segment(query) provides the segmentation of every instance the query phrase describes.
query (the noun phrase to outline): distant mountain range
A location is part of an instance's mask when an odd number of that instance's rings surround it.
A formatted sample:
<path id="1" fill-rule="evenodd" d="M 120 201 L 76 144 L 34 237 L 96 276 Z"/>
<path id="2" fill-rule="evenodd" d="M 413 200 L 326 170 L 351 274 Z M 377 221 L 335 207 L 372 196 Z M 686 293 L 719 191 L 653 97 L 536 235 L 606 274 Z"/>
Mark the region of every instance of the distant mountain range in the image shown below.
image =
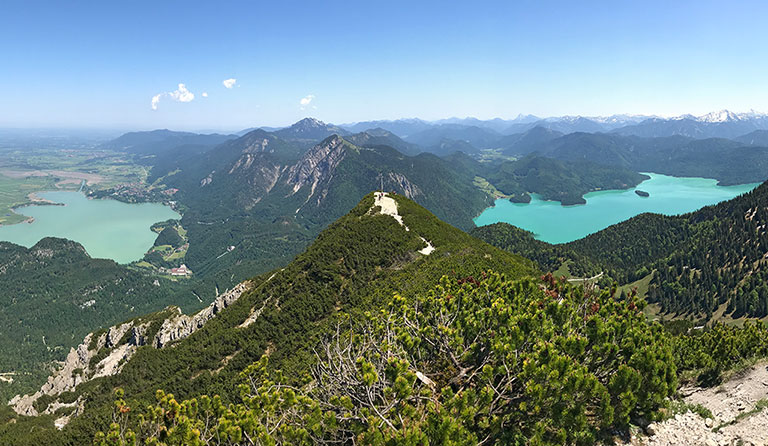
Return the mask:
<path id="1" fill-rule="evenodd" d="M 415 118 L 409 119 L 366 121 L 339 125 L 341 127 L 351 131 L 360 131 L 375 127 L 384 128 L 406 139 L 418 133 L 438 127 L 453 129 L 464 127 L 472 127 L 485 129 L 502 135 L 506 135 L 524 132 L 538 126 L 568 133 L 578 131 L 608 131 L 628 125 L 636 124 L 651 117 L 638 115 L 614 115 L 607 117 L 591 117 L 569 116 L 542 118 L 532 115 L 521 115 L 513 119 L 504 119 L 498 118 L 483 120 L 471 117 L 465 118 L 451 118 L 432 121 L 427 121 Z"/>
<path id="2" fill-rule="evenodd" d="M 627 168 L 640 172 L 652 172 L 676 176 L 714 178 L 724 185 L 739 184 L 764 181 L 768 172 L 768 147 L 758 145 L 764 140 L 764 134 L 757 133 L 745 138 L 756 143 L 752 145 L 736 140 L 720 138 L 697 139 L 689 136 L 675 135 L 663 137 L 642 137 L 617 133 L 589 133 L 579 132 L 562 135 L 551 131 L 536 128 L 510 139 L 510 144 L 503 152 L 513 156 L 520 156 L 532 153 L 560 160 L 573 161 L 587 161 L 601 165 Z"/>
<path id="3" fill-rule="evenodd" d="M 753 112 L 738 114 L 725 110 L 697 117 L 686 115 L 670 119 L 654 118 L 647 119 L 634 125 L 630 125 L 613 130 L 618 134 L 652 137 L 658 137 L 680 135 L 699 139 L 708 138 L 734 138 L 758 130 L 768 129 L 768 115 Z"/>
<path id="4" fill-rule="evenodd" d="M 101 144 L 102 148 L 117 150 L 122 150 L 131 153 L 143 155 L 150 154 L 157 155 L 166 150 L 175 148 L 181 146 L 192 146 L 213 147 L 229 139 L 233 139 L 237 135 L 209 134 L 201 134 L 186 132 L 181 132 L 164 129 L 150 131 L 130 132 L 110 141 Z"/>
<path id="5" fill-rule="evenodd" d="M 755 112 L 737 113 L 726 110 L 722 110 L 699 116 L 688 115 L 666 118 L 656 116 L 619 114 L 605 117 L 567 116 L 541 118 L 531 115 L 520 115 L 514 119 L 506 120 L 498 118 L 487 120 L 482 120 L 475 118 L 452 118 L 433 121 L 426 121 L 418 119 L 405 119 L 389 121 L 367 121 L 340 125 L 346 129 L 352 131 L 360 131 L 375 127 L 386 129 L 403 138 L 408 139 L 418 133 L 450 124 L 455 137 L 457 127 L 481 128 L 503 135 L 508 135 L 525 132 L 535 127 L 541 127 L 563 133 L 584 132 L 615 132 L 620 134 L 649 137 L 660 137 L 680 135 L 695 138 L 709 138 L 713 137 L 734 138 L 758 130 L 768 130 L 768 114 Z"/>

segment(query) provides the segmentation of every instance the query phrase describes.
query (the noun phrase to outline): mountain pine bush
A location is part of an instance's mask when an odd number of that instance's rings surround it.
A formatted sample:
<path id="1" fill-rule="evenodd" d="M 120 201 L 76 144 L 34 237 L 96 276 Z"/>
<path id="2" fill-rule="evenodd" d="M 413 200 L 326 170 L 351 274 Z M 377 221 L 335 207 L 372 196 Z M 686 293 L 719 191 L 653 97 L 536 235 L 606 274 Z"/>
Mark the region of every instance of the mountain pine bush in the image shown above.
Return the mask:
<path id="1" fill-rule="evenodd" d="M 476 444 L 589 445 L 616 428 L 624 428 L 635 418 L 655 419 L 676 386 L 676 370 L 669 340 L 660 325 L 647 322 L 642 313 L 643 302 L 632 295 L 620 299 L 615 291 L 572 287 L 547 275 L 542 281 L 529 279 L 513 281 L 494 272 L 477 277 L 444 278 L 430 291 L 410 300 L 395 294 L 385 309 L 367 313 L 361 321 L 341 316 L 336 327 L 315 349 L 315 362 L 306 378 L 288 377 L 268 367 L 268 354 L 241 373 L 240 398 L 237 404 L 225 405 L 220 398 L 204 396 L 181 401 L 158 390 L 157 403 L 135 416 L 119 394 L 114 423 L 106 434 L 97 434 L 97 445 L 147 444 L 164 445 L 193 445 L 360 444 L 377 445 Z"/>

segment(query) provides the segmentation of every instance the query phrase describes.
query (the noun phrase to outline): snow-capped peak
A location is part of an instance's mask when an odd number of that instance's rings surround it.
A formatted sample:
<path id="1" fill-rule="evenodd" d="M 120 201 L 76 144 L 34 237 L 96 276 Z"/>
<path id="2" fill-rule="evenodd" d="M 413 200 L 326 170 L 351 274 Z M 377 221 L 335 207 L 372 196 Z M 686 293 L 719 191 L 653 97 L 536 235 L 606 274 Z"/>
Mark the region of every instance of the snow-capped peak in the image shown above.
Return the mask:
<path id="1" fill-rule="evenodd" d="M 727 122 L 732 121 L 739 121 L 743 117 L 726 109 L 715 112 L 709 113 L 705 115 L 698 117 L 698 120 L 702 122 L 717 123 Z"/>
<path id="2" fill-rule="evenodd" d="M 741 114 L 739 115 L 743 118 L 751 119 L 756 118 L 765 118 L 767 115 L 764 113 L 756 111 L 753 109 L 748 110 L 750 111 Z"/>

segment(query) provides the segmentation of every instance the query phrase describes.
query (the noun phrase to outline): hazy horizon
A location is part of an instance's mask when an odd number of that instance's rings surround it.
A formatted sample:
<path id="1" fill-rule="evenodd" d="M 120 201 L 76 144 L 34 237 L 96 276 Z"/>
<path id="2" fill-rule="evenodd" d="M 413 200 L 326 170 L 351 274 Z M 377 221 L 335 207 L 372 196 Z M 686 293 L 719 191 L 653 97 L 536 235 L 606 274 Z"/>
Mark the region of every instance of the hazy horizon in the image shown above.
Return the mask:
<path id="1" fill-rule="evenodd" d="M 751 109 L 743 111 L 737 110 L 721 109 L 708 112 L 701 115 L 695 115 L 691 113 L 685 113 L 678 115 L 662 115 L 658 114 L 646 115 L 623 113 L 596 116 L 580 115 L 538 116 L 523 113 L 510 117 L 503 117 L 479 118 L 475 116 L 455 116 L 432 119 L 425 119 L 418 117 L 403 117 L 391 119 L 386 118 L 378 119 L 370 119 L 346 122 L 339 122 L 325 121 L 310 114 L 299 118 L 297 120 L 274 125 L 256 123 L 239 127 L 221 128 L 194 126 L 157 127 L 147 126 L 125 127 L 115 126 L 91 127 L 74 125 L 70 126 L 0 126 L 0 130 L 5 131 L 34 132 L 41 132 L 40 136 L 57 136 L 61 131 L 65 135 L 83 133 L 88 135 L 101 134 L 112 136 L 125 132 L 163 130 L 180 131 L 198 133 L 235 133 L 250 129 L 263 128 L 286 128 L 304 119 L 317 119 L 327 124 L 343 126 L 351 126 L 363 122 L 370 122 L 420 121 L 432 124 L 445 121 L 478 119 L 478 121 L 485 122 L 496 120 L 513 121 L 521 117 L 539 120 L 556 120 L 571 117 L 582 117 L 588 119 L 608 118 L 622 116 L 646 119 L 654 118 L 671 119 L 687 116 L 699 117 L 711 113 L 726 111 L 738 114 L 747 113 L 755 113 L 768 116 L 768 112 Z"/>

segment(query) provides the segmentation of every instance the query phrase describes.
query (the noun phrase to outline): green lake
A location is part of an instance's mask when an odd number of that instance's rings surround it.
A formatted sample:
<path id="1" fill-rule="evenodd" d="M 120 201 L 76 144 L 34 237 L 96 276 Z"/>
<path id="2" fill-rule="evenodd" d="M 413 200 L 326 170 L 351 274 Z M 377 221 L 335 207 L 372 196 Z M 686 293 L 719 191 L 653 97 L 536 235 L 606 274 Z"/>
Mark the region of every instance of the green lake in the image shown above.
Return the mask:
<path id="1" fill-rule="evenodd" d="M 0 240 L 31 247 L 41 239 L 48 236 L 64 238 L 76 241 L 83 245 L 91 257 L 112 259 L 119 263 L 128 263 L 141 259 L 146 251 L 152 246 L 157 236 L 150 228 L 152 224 L 170 219 L 179 219 L 180 215 L 169 207 L 158 203 L 129 204 L 109 199 L 87 199 L 82 193 L 65 191 L 54 191 L 37 193 L 40 197 L 65 206 L 43 205 L 34 205 L 17 208 L 16 213 L 35 218 L 32 223 L 21 223 L 0 227 Z"/>
<path id="2" fill-rule="evenodd" d="M 716 180 L 700 178 L 682 178 L 650 173 L 646 173 L 650 178 L 634 188 L 626 190 L 611 190 L 591 192 L 585 195 L 587 203 L 583 205 L 563 206 L 558 202 L 542 200 L 534 194 L 530 203 L 513 203 L 506 199 L 497 199 L 494 206 L 487 209 L 474 220 L 478 227 L 498 222 L 505 222 L 532 232 L 537 239 L 552 243 L 563 243 L 575 240 L 645 212 L 675 215 L 689 212 L 736 197 L 757 187 L 759 183 L 746 184 L 731 186 L 718 186 Z M 650 193 L 650 197 L 642 197 L 634 193 L 636 189 Z"/>

